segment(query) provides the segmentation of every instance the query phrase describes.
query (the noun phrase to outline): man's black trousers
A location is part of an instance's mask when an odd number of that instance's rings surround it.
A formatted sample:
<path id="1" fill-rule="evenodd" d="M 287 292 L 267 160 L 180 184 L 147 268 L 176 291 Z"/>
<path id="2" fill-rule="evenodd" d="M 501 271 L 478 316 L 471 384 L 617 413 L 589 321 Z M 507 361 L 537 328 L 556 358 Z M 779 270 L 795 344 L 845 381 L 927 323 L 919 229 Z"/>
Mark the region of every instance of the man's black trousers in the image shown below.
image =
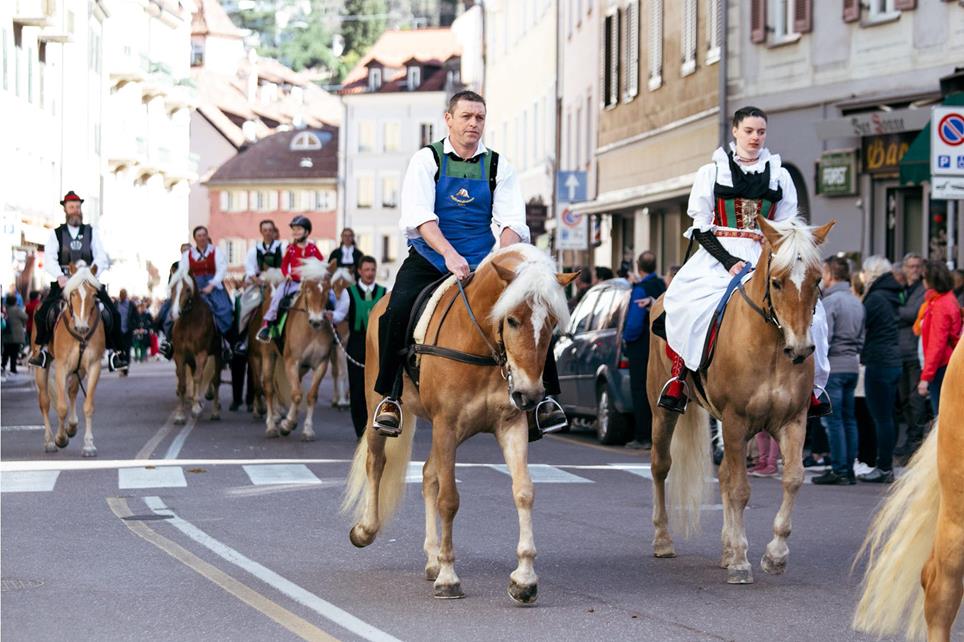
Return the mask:
<path id="1" fill-rule="evenodd" d="M 46 320 L 50 310 L 62 297 L 62 289 L 57 282 L 52 282 L 48 293 L 35 314 L 36 336 L 36 345 L 49 345 L 51 338 L 50 333 L 53 328 L 48 328 Z M 102 286 L 97 293 L 97 298 L 109 312 L 112 320 L 111 330 L 106 337 L 107 348 L 111 350 L 120 350 L 124 347 L 120 327 L 120 317 L 116 306 L 107 293 L 106 288 Z"/>

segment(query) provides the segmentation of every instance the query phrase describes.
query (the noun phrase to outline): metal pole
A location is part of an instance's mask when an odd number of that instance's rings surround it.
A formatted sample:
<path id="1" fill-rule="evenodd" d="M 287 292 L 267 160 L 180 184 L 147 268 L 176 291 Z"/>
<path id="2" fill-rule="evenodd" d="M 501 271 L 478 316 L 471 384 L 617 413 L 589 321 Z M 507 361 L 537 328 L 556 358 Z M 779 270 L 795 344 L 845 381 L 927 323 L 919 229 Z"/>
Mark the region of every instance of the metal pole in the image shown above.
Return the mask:
<path id="1" fill-rule="evenodd" d="M 728 15 L 728 0 L 719 0 L 718 31 L 718 40 L 720 52 L 718 83 L 719 117 L 719 145 L 725 149 L 728 141 L 729 131 L 728 104 L 727 97 L 728 49 L 727 45 L 728 35 L 727 19 Z"/>
<path id="2" fill-rule="evenodd" d="M 955 247 L 955 226 L 959 208 L 956 206 L 960 201 L 949 200 L 947 203 L 947 258 L 946 262 L 949 269 L 953 270 L 956 264 Z"/>

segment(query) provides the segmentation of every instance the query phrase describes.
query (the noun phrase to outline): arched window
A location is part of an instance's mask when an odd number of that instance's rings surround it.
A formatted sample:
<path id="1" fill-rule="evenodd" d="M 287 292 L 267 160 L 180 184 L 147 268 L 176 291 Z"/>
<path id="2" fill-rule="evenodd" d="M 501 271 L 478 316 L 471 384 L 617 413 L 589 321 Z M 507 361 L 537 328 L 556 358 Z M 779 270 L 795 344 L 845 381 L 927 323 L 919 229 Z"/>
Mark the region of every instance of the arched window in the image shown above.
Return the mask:
<path id="1" fill-rule="evenodd" d="M 811 215 L 808 190 L 805 180 L 798 168 L 792 164 L 788 163 L 782 164 L 788 171 L 797 193 L 798 203 L 798 215 L 805 220 L 809 222 L 811 219 Z"/>
<path id="2" fill-rule="evenodd" d="M 303 131 L 296 134 L 291 141 L 290 148 L 293 151 L 301 151 L 320 150 L 322 146 L 321 140 L 315 133 L 307 131 Z"/>

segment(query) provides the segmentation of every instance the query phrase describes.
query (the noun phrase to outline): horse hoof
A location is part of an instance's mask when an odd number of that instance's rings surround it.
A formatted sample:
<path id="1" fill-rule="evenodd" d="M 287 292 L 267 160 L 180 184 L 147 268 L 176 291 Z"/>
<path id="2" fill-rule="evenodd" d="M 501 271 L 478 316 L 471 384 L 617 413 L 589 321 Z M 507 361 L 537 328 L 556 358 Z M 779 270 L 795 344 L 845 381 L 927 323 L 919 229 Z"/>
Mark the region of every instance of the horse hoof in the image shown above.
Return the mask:
<path id="1" fill-rule="evenodd" d="M 97 451 L 95 447 L 91 446 L 89 447 L 84 447 L 82 450 L 82 456 L 86 458 L 91 458 L 97 456 Z"/>
<path id="2" fill-rule="evenodd" d="M 296 424 L 286 419 L 285 419 L 280 422 L 280 432 L 282 436 L 287 436 L 296 429 Z"/>
<path id="3" fill-rule="evenodd" d="M 61 449 L 65 448 L 69 445 L 69 440 L 66 436 L 62 437 L 59 436 L 55 438 L 56 446 Z"/>
<path id="4" fill-rule="evenodd" d="M 752 570 L 749 568 L 744 569 L 740 568 L 738 569 L 728 569 L 727 574 L 727 583 L 730 584 L 741 585 L 752 584 L 753 583 Z"/>
<path id="5" fill-rule="evenodd" d="M 460 599 L 464 597 L 464 595 L 459 582 L 451 585 L 440 585 L 436 584 L 434 587 L 434 597 L 438 599 Z"/>
<path id="6" fill-rule="evenodd" d="M 514 581 L 511 581 L 507 591 L 510 598 L 519 604 L 531 604 L 535 602 L 537 598 L 538 586 L 536 583 L 528 586 L 518 584 Z"/>
<path id="7" fill-rule="evenodd" d="M 315 436 L 314 433 L 305 433 L 303 432 L 301 436 L 301 441 L 306 442 L 311 442 L 315 440 Z"/>
<path id="8" fill-rule="evenodd" d="M 175 425 L 182 425 L 186 424 L 186 419 L 183 415 L 179 415 L 174 418 L 173 423 Z"/>
<path id="9" fill-rule="evenodd" d="M 221 417 L 219 413 L 212 413 L 210 417 L 210 421 L 220 421 Z"/>
<path id="10" fill-rule="evenodd" d="M 437 578 L 440 570 L 439 566 L 436 564 L 434 565 L 426 565 L 425 570 L 425 578 L 426 580 L 434 582 Z"/>
<path id="11" fill-rule="evenodd" d="M 771 575 L 781 575 L 786 571 L 787 562 L 786 556 L 781 560 L 776 560 L 772 558 L 767 554 L 764 554 L 761 560 L 761 567 L 764 572 Z"/>
<path id="12" fill-rule="evenodd" d="M 358 524 L 350 530 L 349 537 L 350 540 L 353 545 L 359 548 L 363 548 L 371 544 L 375 538 L 375 534 L 367 534 L 366 530 Z"/>
<path id="13" fill-rule="evenodd" d="M 57 452 L 58 448 L 53 442 L 49 442 L 44 444 L 44 451 L 48 453 L 50 453 Z"/>
<path id="14" fill-rule="evenodd" d="M 659 558 L 674 558 L 677 556 L 672 542 L 654 542 L 653 546 L 654 550 L 654 557 Z"/>
<path id="15" fill-rule="evenodd" d="M 195 405 L 197 406 L 192 407 L 191 412 L 192 417 L 197 418 L 201 415 L 203 408 L 200 404 Z"/>
<path id="16" fill-rule="evenodd" d="M 68 424 L 66 431 L 69 438 L 72 438 L 76 436 L 78 425 L 77 423 Z"/>
<path id="17" fill-rule="evenodd" d="M 271 428 L 267 428 L 265 432 L 265 438 L 275 438 L 279 437 L 279 432 L 276 426 Z"/>
<path id="18" fill-rule="evenodd" d="M 214 398 L 214 393 L 210 388 L 205 394 L 205 399 L 211 402 Z"/>

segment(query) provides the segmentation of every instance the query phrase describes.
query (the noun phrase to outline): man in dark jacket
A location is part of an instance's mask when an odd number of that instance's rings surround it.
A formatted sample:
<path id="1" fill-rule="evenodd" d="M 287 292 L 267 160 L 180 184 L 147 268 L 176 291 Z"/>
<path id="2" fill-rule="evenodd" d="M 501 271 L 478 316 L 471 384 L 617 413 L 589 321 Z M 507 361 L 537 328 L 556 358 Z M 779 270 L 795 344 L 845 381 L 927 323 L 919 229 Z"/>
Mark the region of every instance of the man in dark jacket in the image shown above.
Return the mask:
<path id="1" fill-rule="evenodd" d="M 902 295 L 902 302 L 898 309 L 899 342 L 902 365 L 902 370 L 898 390 L 898 420 L 902 419 L 906 425 L 906 431 L 903 443 L 895 449 L 894 454 L 899 457 L 911 456 L 923 441 L 924 431 L 928 421 L 927 399 L 915 393 L 922 372 L 918 356 L 918 338 L 913 329 L 920 308 L 924 301 L 925 289 L 922 278 L 923 260 L 919 254 L 909 252 L 903 259 L 900 269 L 905 285 Z"/>
<path id="2" fill-rule="evenodd" d="M 650 306 L 666 289 L 665 283 L 656 273 L 656 258 L 653 252 L 646 250 L 638 256 L 637 265 L 640 277 L 634 284 L 631 294 L 623 327 L 623 338 L 626 355 L 629 361 L 630 384 L 633 401 L 635 435 L 633 440 L 626 444 L 627 449 L 651 449 L 652 433 L 652 416 L 647 395 L 647 369 L 649 353 L 650 327 Z"/>
<path id="3" fill-rule="evenodd" d="M 347 318 L 349 333 L 346 347 L 348 356 L 358 363 L 365 364 L 366 338 L 369 317 L 373 306 L 386 294 L 386 288 L 375 283 L 377 267 L 376 260 L 370 256 L 362 256 L 357 260 L 358 282 L 349 287 L 350 305 Z M 348 366 L 349 386 L 352 419 L 356 434 L 360 438 L 363 434 L 368 420 L 365 387 L 365 379 L 364 368 L 349 362 Z"/>

